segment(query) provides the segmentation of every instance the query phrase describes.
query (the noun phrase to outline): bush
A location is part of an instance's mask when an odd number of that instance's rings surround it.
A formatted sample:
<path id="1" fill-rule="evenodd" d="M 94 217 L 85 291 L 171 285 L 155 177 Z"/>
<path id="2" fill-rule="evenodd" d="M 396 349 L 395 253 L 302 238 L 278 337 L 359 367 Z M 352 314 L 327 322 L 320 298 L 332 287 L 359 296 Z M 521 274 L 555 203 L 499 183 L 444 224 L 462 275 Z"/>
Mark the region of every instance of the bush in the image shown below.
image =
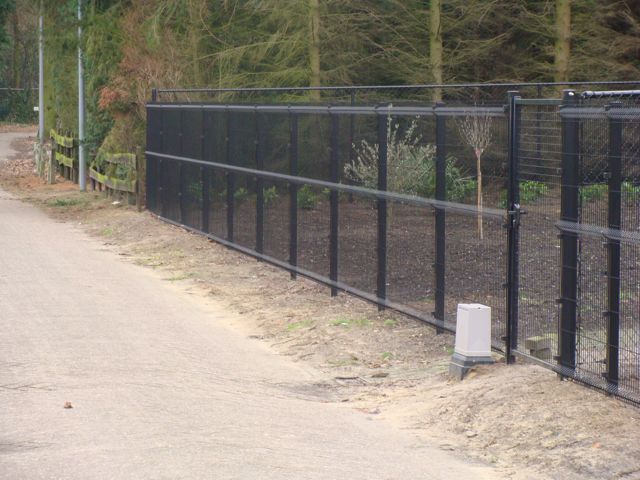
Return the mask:
<path id="1" fill-rule="evenodd" d="M 542 182 L 534 181 L 524 181 L 520 183 L 520 201 L 523 203 L 528 203 L 532 202 L 536 200 L 540 197 L 548 193 L 549 189 L 548 185 Z"/>
<path id="2" fill-rule="evenodd" d="M 414 195 L 420 195 L 431 198 L 435 197 L 436 183 L 436 167 L 435 160 L 436 146 L 429 144 L 421 144 L 422 138 L 417 131 L 418 123 L 414 119 L 403 134 L 399 134 L 400 127 L 398 123 L 388 122 L 387 137 L 387 170 L 388 174 L 387 183 L 387 190 L 393 192 Z M 345 175 L 353 181 L 367 188 L 377 189 L 378 183 L 378 144 L 371 144 L 364 140 L 357 146 L 353 146 L 356 151 L 356 158 L 353 164 L 345 164 Z M 475 191 L 477 184 L 475 180 L 463 176 L 453 157 L 447 157 L 445 175 L 446 181 L 447 201 L 462 201 Z"/>
<path id="3" fill-rule="evenodd" d="M 399 131 L 400 127 L 398 123 L 393 124 L 389 118 L 387 132 L 387 190 L 394 192 L 415 195 L 424 187 L 430 170 L 434 169 L 435 146 L 428 144 L 420 144 L 421 138 L 417 131 L 417 124 L 415 120 L 411 122 L 402 136 Z M 378 144 L 372 144 L 363 139 L 359 146 L 353 145 L 356 155 L 354 163 L 345 165 L 345 175 L 353 181 L 367 188 L 377 189 L 378 181 Z"/>
<path id="4" fill-rule="evenodd" d="M 604 198 L 607 193 L 608 189 L 607 184 L 594 184 L 592 185 L 585 185 L 580 188 L 580 198 L 582 202 L 587 202 L 600 200 Z"/>
<path id="5" fill-rule="evenodd" d="M 463 176 L 460 170 L 455 164 L 455 159 L 449 156 L 446 161 L 445 173 L 446 199 L 449 201 L 459 202 L 466 199 L 476 192 L 477 184 L 477 180 Z M 424 182 L 419 189 L 418 193 L 423 196 L 430 198 L 435 198 L 436 188 L 436 169 L 435 160 L 430 162 L 426 170 Z"/>
<path id="6" fill-rule="evenodd" d="M 271 186 L 273 187 L 263 189 L 263 196 L 264 206 L 268 206 L 273 203 L 277 199 L 279 195 L 278 196 L 277 190 L 275 186 Z"/>
<path id="7" fill-rule="evenodd" d="M 549 187 L 545 183 L 537 181 L 527 180 L 520 182 L 520 202 L 523 204 L 528 204 L 533 202 L 549 192 Z M 499 207 L 503 208 L 507 208 L 507 200 L 506 198 L 507 192 L 503 191 L 500 195 Z"/>
<path id="8" fill-rule="evenodd" d="M 236 202 L 241 202 L 245 200 L 248 197 L 249 193 L 247 189 L 243 187 L 240 187 L 234 191 L 233 195 Z"/>
<path id="9" fill-rule="evenodd" d="M 640 185 L 635 185 L 631 182 L 626 181 L 622 183 L 622 194 L 626 196 L 640 196 Z"/>

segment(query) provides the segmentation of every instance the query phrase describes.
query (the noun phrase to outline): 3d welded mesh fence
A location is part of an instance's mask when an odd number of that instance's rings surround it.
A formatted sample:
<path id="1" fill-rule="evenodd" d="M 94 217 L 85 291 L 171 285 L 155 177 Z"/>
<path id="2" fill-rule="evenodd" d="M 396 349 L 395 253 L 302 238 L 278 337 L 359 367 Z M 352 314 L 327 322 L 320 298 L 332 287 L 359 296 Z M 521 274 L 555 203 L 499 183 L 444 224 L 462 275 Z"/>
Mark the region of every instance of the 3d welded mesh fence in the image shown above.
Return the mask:
<path id="1" fill-rule="evenodd" d="M 344 291 L 407 314 L 447 331 L 454 331 L 457 303 L 479 302 L 491 306 L 493 345 L 511 360 L 515 354 L 530 357 L 561 373 L 635 401 L 640 401 L 639 366 L 638 245 L 638 136 L 635 101 L 569 94 L 563 99 L 525 99 L 514 93 L 502 102 L 442 104 L 402 101 L 372 105 L 350 101 L 333 105 L 188 102 L 177 98 L 148 104 L 147 171 L 147 207 L 165 220 L 198 231 L 223 244 L 329 286 L 333 294 Z"/>

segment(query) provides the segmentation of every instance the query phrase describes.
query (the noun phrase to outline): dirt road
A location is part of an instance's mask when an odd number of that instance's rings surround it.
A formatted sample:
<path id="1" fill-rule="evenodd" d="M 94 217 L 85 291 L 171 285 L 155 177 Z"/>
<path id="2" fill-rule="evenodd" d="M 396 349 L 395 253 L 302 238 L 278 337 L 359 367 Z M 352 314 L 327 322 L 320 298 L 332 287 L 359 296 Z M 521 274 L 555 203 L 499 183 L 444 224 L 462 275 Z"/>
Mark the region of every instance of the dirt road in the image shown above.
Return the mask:
<path id="1" fill-rule="evenodd" d="M 0 191 L 0 430 L 0 479 L 112 479 L 283 478 L 372 479 L 501 478 L 500 473 L 489 467 L 462 461 L 454 453 L 441 451 L 371 415 L 361 413 L 328 399 L 322 373 L 290 362 L 227 327 L 226 313 L 183 295 L 149 271 L 126 262 L 68 224 L 58 223 L 4 191 Z M 0 134 L 0 160 L 9 156 L 8 137 Z"/>

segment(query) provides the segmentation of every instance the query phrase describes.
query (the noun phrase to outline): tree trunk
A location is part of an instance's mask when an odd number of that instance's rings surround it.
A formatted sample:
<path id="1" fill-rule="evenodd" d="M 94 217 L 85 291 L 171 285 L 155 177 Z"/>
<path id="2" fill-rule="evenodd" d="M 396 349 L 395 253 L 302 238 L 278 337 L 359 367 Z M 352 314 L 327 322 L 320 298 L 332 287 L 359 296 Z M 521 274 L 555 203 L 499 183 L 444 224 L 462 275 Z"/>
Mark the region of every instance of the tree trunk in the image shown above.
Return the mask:
<path id="1" fill-rule="evenodd" d="M 320 74 L 320 18 L 319 0 L 309 0 L 310 16 L 309 20 L 310 28 L 310 39 L 309 56 L 311 75 L 310 82 L 310 86 L 314 87 L 318 87 L 321 85 Z M 311 93 L 311 98 L 316 101 L 320 101 L 320 91 L 316 90 Z"/>
<path id="2" fill-rule="evenodd" d="M 567 82 L 569 78 L 570 43 L 571 35 L 571 0 L 556 0 L 556 34 L 554 54 L 555 58 L 555 71 L 554 80 L 557 82 Z"/>
<path id="3" fill-rule="evenodd" d="M 190 0 L 188 4 L 189 22 L 189 32 L 192 62 L 193 68 L 193 74 L 194 84 L 197 86 L 204 86 L 204 82 L 202 77 L 200 65 L 200 34 L 201 26 L 199 20 L 198 10 L 199 11 L 201 2 L 194 0 Z"/>
<path id="4" fill-rule="evenodd" d="M 21 83 L 19 53 L 20 42 L 19 23 L 17 8 L 12 15 L 12 43 L 13 41 L 12 50 L 12 62 L 11 68 L 12 76 L 11 74 L 12 87 L 17 88 L 22 87 Z"/>
<path id="5" fill-rule="evenodd" d="M 477 216 L 478 232 L 480 240 L 483 240 L 483 203 L 482 182 L 481 159 L 481 153 L 478 151 L 475 152 L 477 161 L 476 165 L 477 171 L 477 207 L 478 211 Z"/>
<path id="6" fill-rule="evenodd" d="M 430 25 L 429 36 L 430 62 L 432 78 L 435 84 L 443 84 L 442 62 L 443 48 L 441 26 L 441 0 L 431 0 L 430 5 Z M 432 98 L 434 102 L 442 101 L 442 91 L 439 87 L 432 91 Z"/>

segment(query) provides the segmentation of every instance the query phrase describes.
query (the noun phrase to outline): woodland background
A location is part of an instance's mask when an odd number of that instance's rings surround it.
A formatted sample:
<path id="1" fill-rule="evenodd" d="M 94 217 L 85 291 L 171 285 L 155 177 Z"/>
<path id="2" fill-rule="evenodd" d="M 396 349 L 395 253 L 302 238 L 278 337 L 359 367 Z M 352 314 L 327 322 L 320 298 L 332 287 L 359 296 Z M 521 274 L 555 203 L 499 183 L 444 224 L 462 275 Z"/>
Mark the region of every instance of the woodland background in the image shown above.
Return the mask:
<path id="1" fill-rule="evenodd" d="M 84 27 L 88 151 L 127 151 L 144 143 L 144 108 L 152 87 L 240 87 L 358 85 L 395 85 L 428 83 L 635 80 L 640 79 L 640 0 L 180 0 L 86 0 Z M 45 108 L 46 128 L 77 131 L 77 0 L 44 0 L 45 48 Z M 40 3 L 36 0 L 0 0 L 0 87 L 26 88 L 37 87 L 37 21 Z M 35 101 L 15 102 L 14 118 L 28 118 Z M 319 101 L 321 93 L 308 93 L 308 101 Z M 431 92 L 434 101 L 443 93 L 436 89 Z"/>

